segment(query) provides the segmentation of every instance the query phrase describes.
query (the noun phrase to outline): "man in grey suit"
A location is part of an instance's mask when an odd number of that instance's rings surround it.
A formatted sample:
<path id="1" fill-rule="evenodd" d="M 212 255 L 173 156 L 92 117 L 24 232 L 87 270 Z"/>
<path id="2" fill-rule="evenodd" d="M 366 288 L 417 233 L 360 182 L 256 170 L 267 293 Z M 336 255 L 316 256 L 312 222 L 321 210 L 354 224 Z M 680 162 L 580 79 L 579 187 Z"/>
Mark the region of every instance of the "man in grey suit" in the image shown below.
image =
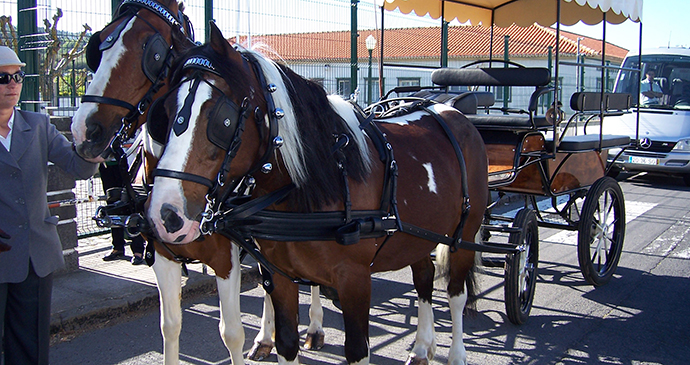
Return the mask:
<path id="1" fill-rule="evenodd" d="M 76 177 L 86 179 L 95 173 L 97 166 L 84 160 L 75 153 L 71 144 L 50 122 L 47 115 L 15 109 L 19 100 L 24 74 L 20 67 L 26 66 L 9 47 L 0 47 L 0 226 L 11 238 L 3 240 L 11 249 L 0 253 L 0 331 L 4 330 L 2 345 L 5 365 L 48 364 L 50 312 L 52 289 L 52 273 L 64 265 L 62 248 L 57 231 L 58 216 L 50 216 L 47 202 L 47 163 L 51 162 Z"/>

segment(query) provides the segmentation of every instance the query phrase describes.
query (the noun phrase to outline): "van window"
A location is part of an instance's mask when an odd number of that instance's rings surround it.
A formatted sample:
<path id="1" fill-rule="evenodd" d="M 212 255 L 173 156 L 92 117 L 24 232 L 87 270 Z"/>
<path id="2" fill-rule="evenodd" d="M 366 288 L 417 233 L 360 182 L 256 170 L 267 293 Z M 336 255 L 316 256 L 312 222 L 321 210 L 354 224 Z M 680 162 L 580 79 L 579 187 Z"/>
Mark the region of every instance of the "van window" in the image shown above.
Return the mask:
<path id="1" fill-rule="evenodd" d="M 661 89 L 663 97 L 655 98 L 655 102 L 648 104 L 643 103 L 642 107 L 661 109 L 690 109 L 690 56 L 672 55 L 643 55 L 641 66 L 638 62 L 638 56 L 631 56 L 624 61 L 623 68 L 640 68 L 640 73 L 634 71 L 620 70 L 616 83 L 615 92 L 631 93 L 633 105 L 637 105 L 640 99 L 640 83 L 645 79 L 645 75 L 650 71 L 654 71 L 655 90 Z"/>

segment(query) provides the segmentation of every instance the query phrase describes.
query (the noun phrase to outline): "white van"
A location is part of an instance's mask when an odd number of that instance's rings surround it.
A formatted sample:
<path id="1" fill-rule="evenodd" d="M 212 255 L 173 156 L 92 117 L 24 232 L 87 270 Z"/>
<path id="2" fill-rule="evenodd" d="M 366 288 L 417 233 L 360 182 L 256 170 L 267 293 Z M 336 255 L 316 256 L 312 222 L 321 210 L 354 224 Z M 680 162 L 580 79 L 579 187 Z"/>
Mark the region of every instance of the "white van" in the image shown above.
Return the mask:
<path id="1" fill-rule="evenodd" d="M 639 129 L 637 129 L 637 108 L 632 108 L 633 112 L 614 117 L 606 117 L 604 123 L 604 133 L 629 135 L 633 139 L 637 138 L 636 145 L 625 150 L 616 160 L 612 169 L 614 173 L 619 170 L 657 172 L 682 176 L 686 185 L 690 186 L 690 48 L 659 48 L 643 50 L 640 65 L 637 53 L 627 55 L 622 66 L 623 70 L 619 71 L 615 85 L 615 92 L 632 94 L 632 105 L 639 105 Z M 617 155 L 620 149 L 609 150 L 609 162 Z M 638 68 L 642 70 L 641 74 L 626 69 Z M 653 79 L 655 85 L 650 87 L 648 79 Z M 652 93 L 647 92 L 652 89 Z"/>

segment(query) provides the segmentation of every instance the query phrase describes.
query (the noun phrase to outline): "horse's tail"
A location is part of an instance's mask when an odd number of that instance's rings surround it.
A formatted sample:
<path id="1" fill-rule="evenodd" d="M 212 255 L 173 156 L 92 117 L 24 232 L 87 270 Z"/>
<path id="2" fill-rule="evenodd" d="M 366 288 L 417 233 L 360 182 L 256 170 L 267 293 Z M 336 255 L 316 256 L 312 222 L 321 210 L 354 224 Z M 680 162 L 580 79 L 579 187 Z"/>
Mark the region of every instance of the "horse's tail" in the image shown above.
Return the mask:
<path id="1" fill-rule="evenodd" d="M 436 258 L 437 274 L 436 278 L 443 283 L 444 286 L 447 286 L 450 275 L 450 246 L 443 244 L 439 244 L 436 249 Z M 475 253 L 475 257 L 474 264 L 467 274 L 465 280 L 468 298 L 465 307 L 467 310 L 476 311 L 477 293 L 477 281 L 475 273 L 475 269 L 477 266 L 480 259 L 479 253 Z"/>

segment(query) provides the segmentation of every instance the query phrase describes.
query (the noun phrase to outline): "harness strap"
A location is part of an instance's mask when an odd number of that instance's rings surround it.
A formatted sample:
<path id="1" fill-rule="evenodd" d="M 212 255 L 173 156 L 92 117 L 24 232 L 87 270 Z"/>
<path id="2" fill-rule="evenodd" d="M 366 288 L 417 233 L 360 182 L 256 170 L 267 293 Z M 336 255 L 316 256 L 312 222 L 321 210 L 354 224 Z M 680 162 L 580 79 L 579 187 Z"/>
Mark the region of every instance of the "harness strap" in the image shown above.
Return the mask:
<path id="1" fill-rule="evenodd" d="M 107 104 L 121 107 L 126 109 L 132 112 L 136 111 L 136 107 L 133 105 L 125 101 L 108 97 L 101 96 L 95 95 L 82 95 L 82 103 L 89 103 L 87 102 L 96 103 Z"/>
<path id="2" fill-rule="evenodd" d="M 463 208 L 460 221 L 454 235 L 458 240 L 460 239 L 466 220 L 471 208 L 468 190 L 466 165 L 464 156 L 457 140 L 445 121 L 441 118 L 439 114 L 429 108 L 427 102 L 420 102 L 420 107 L 425 111 L 434 117 L 444 131 L 450 142 L 453 148 L 457 158 L 461 172 L 461 185 L 463 197 Z M 458 247 L 453 242 L 450 247 L 451 252 L 455 252 Z"/>
<path id="3" fill-rule="evenodd" d="M 206 186 L 210 189 L 214 186 L 214 182 L 204 177 L 197 175 L 184 172 L 177 171 L 165 169 L 156 168 L 153 173 L 154 177 L 158 176 L 190 181 Z"/>

